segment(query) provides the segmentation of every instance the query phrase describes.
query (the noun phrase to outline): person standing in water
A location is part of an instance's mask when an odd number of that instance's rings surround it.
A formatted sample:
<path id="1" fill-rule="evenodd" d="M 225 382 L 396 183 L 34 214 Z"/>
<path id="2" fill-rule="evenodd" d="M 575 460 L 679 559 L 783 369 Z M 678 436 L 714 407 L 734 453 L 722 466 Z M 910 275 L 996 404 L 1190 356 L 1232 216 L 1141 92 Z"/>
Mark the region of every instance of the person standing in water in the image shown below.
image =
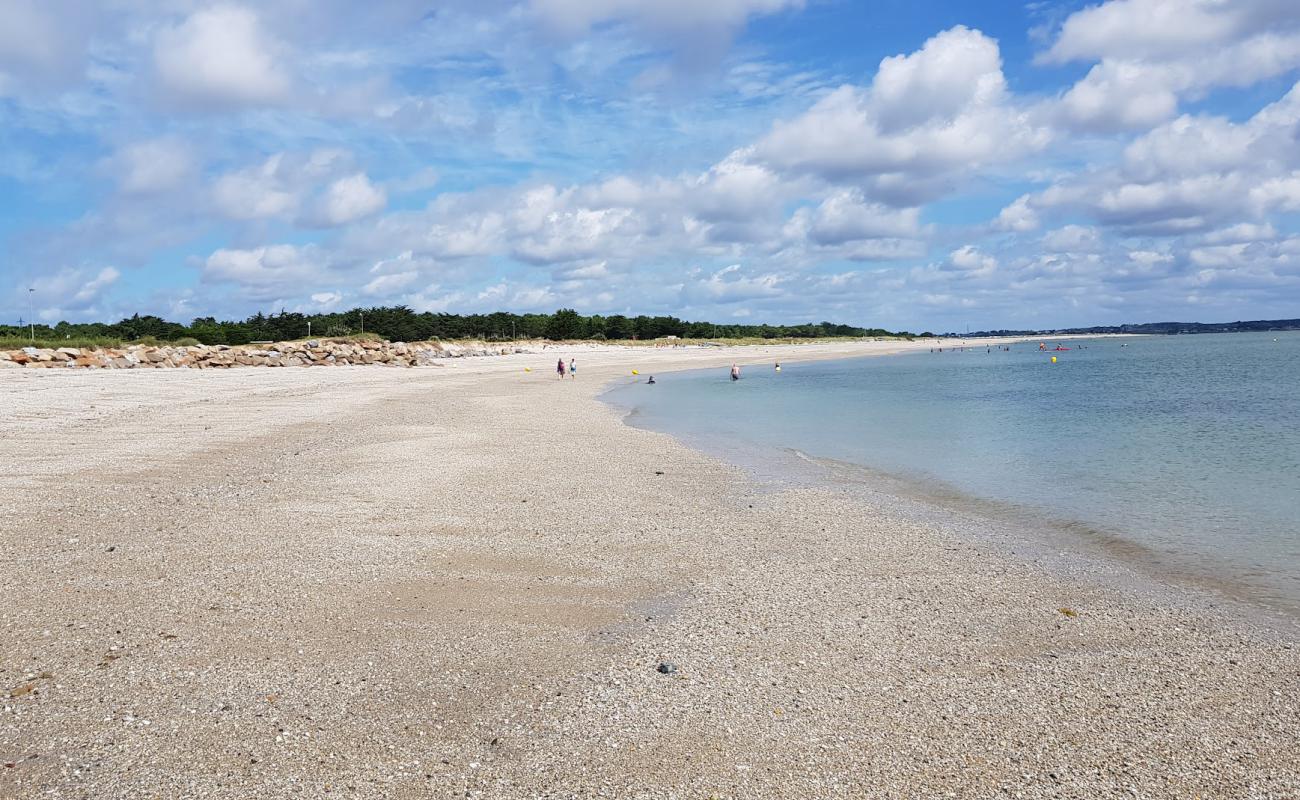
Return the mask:
<path id="1" fill-rule="evenodd" d="M 733 362 L 730 372 L 730 379 L 733 381 L 738 381 L 740 378 L 740 369 L 737 364 Z"/>
<path id="2" fill-rule="evenodd" d="M 565 364 L 562 358 L 560 358 L 557 363 L 557 376 L 560 380 L 564 378 L 566 369 Z"/>
<path id="3" fill-rule="evenodd" d="M 572 379 L 576 379 L 576 373 L 577 369 L 576 364 L 576 358 L 571 358 L 569 365 L 569 374 Z"/>

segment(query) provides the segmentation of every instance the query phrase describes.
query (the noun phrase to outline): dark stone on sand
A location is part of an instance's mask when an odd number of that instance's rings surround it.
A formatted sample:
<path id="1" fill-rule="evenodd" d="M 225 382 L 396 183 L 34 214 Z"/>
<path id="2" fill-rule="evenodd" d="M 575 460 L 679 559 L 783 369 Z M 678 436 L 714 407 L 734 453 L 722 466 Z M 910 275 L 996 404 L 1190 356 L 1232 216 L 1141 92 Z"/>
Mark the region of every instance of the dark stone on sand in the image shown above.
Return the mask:
<path id="1" fill-rule="evenodd" d="M 677 666 L 669 662 L 661 662 L 657 668 L 658 672 L 666 675 L 675 673 L 677 670 Z"/>

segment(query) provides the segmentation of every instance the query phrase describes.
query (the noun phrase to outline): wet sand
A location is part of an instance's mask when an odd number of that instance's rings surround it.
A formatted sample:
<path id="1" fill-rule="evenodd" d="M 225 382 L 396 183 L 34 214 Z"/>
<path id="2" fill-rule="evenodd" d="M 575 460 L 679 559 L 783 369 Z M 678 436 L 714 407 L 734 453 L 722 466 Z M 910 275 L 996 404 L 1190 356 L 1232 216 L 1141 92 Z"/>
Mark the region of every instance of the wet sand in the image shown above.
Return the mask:
<path id="1" fill-rule="evenodd" d="M 1150 591 L 1060 573 L 854 494 L 827 487 L 767 491 L 735 469 L 660 434 L 629 428 L 595 396 L 607 382 L 674 368 L 884 352 L 883 344 L 751 349 L 571 350 L 447 362 L 446 367 L 4 374 L 0 403 L 0 575 L 0 797 L 637 797 L 1300 797 L 1300 651 L 1286 637 L 1153 586 Z M 558 355 L 578 357 L 579 379 L 558 381 L 552 371 Z"/>

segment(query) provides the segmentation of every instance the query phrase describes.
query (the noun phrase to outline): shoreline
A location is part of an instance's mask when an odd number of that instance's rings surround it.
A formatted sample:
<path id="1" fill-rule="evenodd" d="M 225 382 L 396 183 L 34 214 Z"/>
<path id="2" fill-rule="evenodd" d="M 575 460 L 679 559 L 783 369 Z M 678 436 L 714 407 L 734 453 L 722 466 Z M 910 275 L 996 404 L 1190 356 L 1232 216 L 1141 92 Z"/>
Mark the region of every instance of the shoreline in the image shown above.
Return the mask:
<path id="1" fill-rule="evenodd" d="M 985 529 L 1007 528 L 1000 535 L 975 537 L 975 541 L 1006 549 L 1016 546 L 1033 548 L 1040 559 L 1120 566 L 1131 573 L 1112 587 L 1181 596 L 1187 603 L 1255 625 L 1264 625 L 1284 637 L 1300 634 L 1300 600 L 1259 595 L 1265 589 L 1242 578 L 1212 574 L 1207 567 L 1171 554 L 1161 554 L 1128 536 L 1123 530 L 1102 528 L 1081 520 L 1053 515 L 1047 511 L 974 494 L 935 476 L 915 477 L 856 462 L 807 453 L 794 446 L 770 446 L 747 441 L 741 446 L 728 448 L 715 441 L 638 422 L 638 406 L 617 396 L 621 387 L 611 384 L 598 397 L 618 410 L 627 426 L 672 436 L 684 445 L 743 469 L 754 481 L 774 487 L 836 488 L 852 485 L 875 497 L 910 503 Z M 680 372 L 706 373 L 711 369 L 690 367 Z M 864 356 L 838 356 L 830 360 L 851 361 Z M 796 356 L 787 360 L 792 364 L 803 360 Z M 800 478 L 791 480 L 790 470 L 798 473 Z M 1078 551 L 1067 553 L 1060 549 L 1074 547 Z M 1080 564 L 1068 568 L 1078 572 Z"/>
<path id="2" fill-rule="evenodd" d="M 1033 552 L 1039 560 L 1080 562 L 1069 569 L 1076 571 L 1089 564 L 1122 567 L 1128 574 L 1111 582 L 1118 588 L 1182 596 L 1186 603 L 1241 621 L 1272 628 L 1283 638 L 1300 634 L 1300 605 L 1292 600 L 1259 596 L 1261 588 L 1244 579 L 1214 575 L 1202 565 L 1157 552 L 1117 530 L 1107 530 L 1079 520 L 1061 517 L 1008 501 L 978 496 L 934 477 L 922 479 L 854 462 L 811 454 L 795 448 L 748 445 L 731 450 L 636 421 L 637 409 L 606 400 L 621 412 L 628 427 L 671 435 L 685 446 L 738 467 L 758 483 L 776 490 L 783 488 L 850 488 L 885 502 L 909 504 L 947 518 L 964 520 L 966 525 L 996 532 L 968 536 L 973 541 L 1011 553 L 1016 547 Z"/>
<path id="3" fill-rule="evenodd" d="M 742 471 L 660 434 L 629 427 L 597 394 L 629 371 L 742 361 L 728 352 L 579 351 L 580 379 L 561 382 L 541 371 L 550 354 L 456 361 L 439 370 L 133 371 L 18 380 L 0 401 L 0 452 L 13 467 L 0 482 L 0 499 L 16 511 L 0 520 L 9 578 L 0 600 L 0 679 L 9 692 L 0 729 L 0 796 L 408 797 L 470 793 L 473 797 L 883 797 L 915 794 L 1284 797 L 1300 792 L 1299 652 L 1239 625 L 1222 630 L 1196 610 L 1114 592 L 969 543 L 928 521 L 823 487 L 762 491 Z M 768 345 L 741 363 L 799 358 Z"/>

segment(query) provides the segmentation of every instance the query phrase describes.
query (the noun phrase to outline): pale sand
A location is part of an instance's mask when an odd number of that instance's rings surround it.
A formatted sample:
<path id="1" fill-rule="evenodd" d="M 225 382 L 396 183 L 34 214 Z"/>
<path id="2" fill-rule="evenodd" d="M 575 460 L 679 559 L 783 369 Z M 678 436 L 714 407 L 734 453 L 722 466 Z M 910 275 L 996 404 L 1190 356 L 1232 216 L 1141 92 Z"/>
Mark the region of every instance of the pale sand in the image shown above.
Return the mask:
<path id="1" fill-rule="evenodd" d="M 0 374 L 0 687 L 7 691 L 0 714 L 0 797 L 727 797 L 1300 797 L 1300 651 L 1282 635 L 1160 590 L 1119 589 L 1069 576 L 836 488 L 763 491 L 742 473 L 659 434 L 628 428 L 595 395 L 607 381 L 674 368 L 844 355 L 873 345 L 748 350 L 556 350 L 419 369 L 346 368 Z M 554 379 L 557 355 L 578 355 L 578 381 Z M 678 665 L 672 676 L 654 670 L 663 659 Z"/>

